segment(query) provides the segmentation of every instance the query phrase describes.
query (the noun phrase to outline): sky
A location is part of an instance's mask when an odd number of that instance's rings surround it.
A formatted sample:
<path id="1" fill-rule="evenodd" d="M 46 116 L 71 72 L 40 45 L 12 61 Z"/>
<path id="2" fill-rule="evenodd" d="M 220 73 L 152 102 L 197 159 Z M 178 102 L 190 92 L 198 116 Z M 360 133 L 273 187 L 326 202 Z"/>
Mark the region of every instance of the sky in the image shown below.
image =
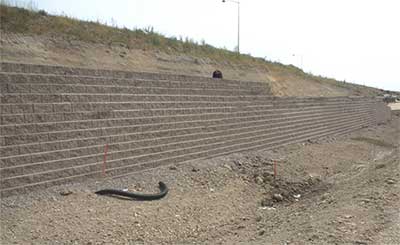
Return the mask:
<path id="1" fill-rule="evenodd" d="M 313 74 L 384 89 L 400 91 L 400 1 L 396 0 L 240 0 L 240 51 L 254 56 L 297 66 Z M 136 28 L 154 27 L 154 30 L 169 37 L 188 37 L 200 42 L 202 40 L 213 46 L 234 50 L 237 45 L 238 4 L 228 0 L 224 3 L 220 0 L 57 0 L 34 0 L 34 6 L 53 14 L 62 14 L 85 20 L 98 20 L 123 27 Z"/>

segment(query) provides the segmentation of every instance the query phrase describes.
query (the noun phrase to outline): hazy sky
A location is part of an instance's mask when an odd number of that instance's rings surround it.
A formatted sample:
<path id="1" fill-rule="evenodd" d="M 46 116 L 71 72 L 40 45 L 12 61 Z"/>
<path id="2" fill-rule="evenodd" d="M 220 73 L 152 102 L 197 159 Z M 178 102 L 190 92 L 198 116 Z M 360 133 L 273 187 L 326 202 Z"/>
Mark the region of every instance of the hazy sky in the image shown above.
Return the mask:
<path id="1" fill-rule="evenodd" d="M 376 87 L 400 91 L 400 1 L 395 0 L 240 0 L 241 18 L 240 51 L 251 55 L 298 66 L 307 72 Z M 237 4 L 230 2 L 222 3 L 222 0 L 63 0 L 35 0 L 37 7 L 56 14 L 64 14 L 81 19 L 107 21 L 110 25 L 112 18 L 118 26 L 132 28 L 153 26 L 155 30 L 167 36 L 186 36 L 198 41 L 203 40 L 216 47 L 225 47 L 233 51 L 237 41 Z"/>

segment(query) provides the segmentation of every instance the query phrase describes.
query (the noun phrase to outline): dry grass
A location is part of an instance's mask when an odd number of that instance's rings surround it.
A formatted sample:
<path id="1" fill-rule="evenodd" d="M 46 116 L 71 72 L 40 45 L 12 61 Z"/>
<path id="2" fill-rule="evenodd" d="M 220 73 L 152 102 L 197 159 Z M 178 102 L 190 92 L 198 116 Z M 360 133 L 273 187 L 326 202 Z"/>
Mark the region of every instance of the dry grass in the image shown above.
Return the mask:
<path id="1" fill-rule="evenodd" d="M 44 35 L 52 37 L 61 37 L 67 40 L 77 40 L 92 43 L 99 43 L 107 45 L 119 45 L 131 49 L 136 49 L 150 51 L 160 51 L 169 54 L 183 54 L 213 60 L 217 62 L 225 62 L 244 69 L 251 67 L 264 73 L 272 72 L 275 77 L 277 82 L 291 80 L 303 80 L 332 86 L 348 90 L 354 95 L 362 95 L 372 96 L 382 93 L 380 90 L 354 84 L 346 83 L 327 78 L 306 73 L 302 70 L 292 65 L 284 65 L 280 63 L 268 61 L 262 58 L 256 58 L 246 54 L 240 54 L 224 49 L 219 49 L 207 44 L 203 41 L 198 43 L 189 38 L 166 37 L 158 33 L 151 27 L 143 29 L 139 29 L 131 30 L 127 28 L 120 28 L 109 26 L 98 21 L 83 21 L 65 16 L 57 16 L 51 15 L 43 10 L 38 10 L 32 2 L 23 8 L 17 7 L 8 0 L 1 0 L 0 7 L 0 31 L 8 33 L 21 33 L 31 35 Z"/>
<path id="2" fill-rule="evenodd" d="M 361 141 L 366 142 L 370 144 L 383 147 L 391 148 L 395 147 L 393 145 L 378 139 L 371 138 L 365 137 L 355 137 L 350 139 L 357 141 Z"/>
<path id="3" fill-rule="evenodd" d="M 221 58 L 233 60 L 253 60 L 257 59 L 247 55 L 239 55 L 234 52 L 222 49 L 218 49 L 209 45 L 204 42 L 200 44 L 189 38 L 166 37 L 158 33 L 151 27 L 143 29 L 139 29 L 131 30 L 127 28 L 119 28 L 110 26 L 103 24 L 99 21 L 82 21 L 71 17 L 50 15 L 43 10 L 30 10 L 23 8 L 9 6 L 5 1 L 1 1 L 1 30 L 5 32 L 30 34 L 33 35 L 39 35 L 62 36 L 68 39 L 77 40 L 88 42 L 106 44 L 111 45 L 116 44 L 123 45 L 129 48 L 149 50 L 160 50 L 167 53 L 176 52 L 208 56 L 212 58 Z"/>

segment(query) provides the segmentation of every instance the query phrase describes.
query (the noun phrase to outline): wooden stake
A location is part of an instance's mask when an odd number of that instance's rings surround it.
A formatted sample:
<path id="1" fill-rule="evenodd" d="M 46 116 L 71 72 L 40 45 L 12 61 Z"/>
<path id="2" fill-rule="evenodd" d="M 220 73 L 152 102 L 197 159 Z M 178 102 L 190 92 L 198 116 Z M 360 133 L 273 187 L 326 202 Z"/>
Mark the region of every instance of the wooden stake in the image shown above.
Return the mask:
<path id="1" fill-rule="evenodd" d="M 103 176 L 104 178 L 106 174 L 105 170 L 106 172 L 106 164 L 108 149 L 108 144 L 106 144 L 104 150 L 103 166 L 102 171 Z"/>

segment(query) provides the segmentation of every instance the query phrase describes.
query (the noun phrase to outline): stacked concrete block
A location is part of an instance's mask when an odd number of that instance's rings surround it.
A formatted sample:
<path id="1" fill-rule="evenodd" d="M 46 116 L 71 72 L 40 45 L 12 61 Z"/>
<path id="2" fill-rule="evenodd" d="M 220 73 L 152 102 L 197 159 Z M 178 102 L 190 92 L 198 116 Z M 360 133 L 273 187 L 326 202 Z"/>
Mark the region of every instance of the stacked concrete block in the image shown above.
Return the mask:
<path id="1" fill-rule="evenodd" d="M 102 177 L 105 144 L 108 145 L 106 176 L 116 177 L 171 164 L 213 157 L 235 152 L 259 149 L 268 149 L 327 135 L 345 133 L 382 122 L 390 118 L 390 112 L 378 99 L 357 97 L 307 98 L 280 98 L 271 96 L 265 83 L 242 81 L 214 80 L 209 78 L 187 76 L 71 68 L 21 64 L 1 63 L 0 80 L 1 97 L 0 112 L 0 189 L 2 196 L 84 179 Z"/>

